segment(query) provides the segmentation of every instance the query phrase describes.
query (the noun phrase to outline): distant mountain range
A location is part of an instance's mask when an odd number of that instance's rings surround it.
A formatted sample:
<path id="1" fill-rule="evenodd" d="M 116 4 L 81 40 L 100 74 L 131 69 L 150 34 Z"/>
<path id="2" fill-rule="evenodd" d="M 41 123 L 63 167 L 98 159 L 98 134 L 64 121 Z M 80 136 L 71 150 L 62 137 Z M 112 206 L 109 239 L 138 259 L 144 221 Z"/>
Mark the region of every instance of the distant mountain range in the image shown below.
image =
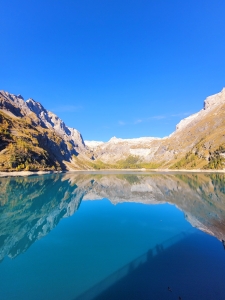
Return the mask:
<path id="1" fill-rule="evenodd" d="M 81 134 L 75 129 L 67 127 L 63 121 L 57 116 L 32 99 L 25 101 L 21 95 L 17 96 L 0 90 L 0 171 L 27 170 L 65 170 L 88 169 L 135 169 L 139 168 L 154 169 L 221 169 L 225 168 L 225 87 L 221 92 L 207 98 L 204 102 L 204 107 L 201 111 L 182 120 L 176 127 L 176 131 L 169 136 L 164 138 L 145 137 L 136 139 L 119 139 L 114 137 L 105 143 L 94 141 L 84 141 Z"/>
<path id="2" fill-rule="evenodd" d="M 119 139 L 114 137 L 106 143 L 96 144 L 93 142 L 85 141 L 85 143 L 91 147 L 94 152 L 96 159 L 108 164 L 116 163 L 126 167 L 127 165 L 134 169 L 136 166 L 150 168 L 194 169 L 198 168 L 215 169 L 222 169 L 225 167 L 224 163 L 225 153 L 225 87 L 221 92 L 207 98 L 204 102 L 204 107 L 201 111 L 182 120 L 176 127 L 176 131 L 169 136 L 161 139 L 149 137 L 136 139 Z"/>

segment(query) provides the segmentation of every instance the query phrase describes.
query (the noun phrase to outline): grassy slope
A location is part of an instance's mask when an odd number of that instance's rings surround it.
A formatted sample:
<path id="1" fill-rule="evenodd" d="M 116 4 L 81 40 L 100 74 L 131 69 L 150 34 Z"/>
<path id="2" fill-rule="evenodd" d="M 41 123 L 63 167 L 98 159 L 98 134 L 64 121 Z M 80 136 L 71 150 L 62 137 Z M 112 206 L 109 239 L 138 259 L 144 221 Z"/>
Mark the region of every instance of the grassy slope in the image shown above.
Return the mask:
<path id="1" fill-rule="evenodd" d="M 141 168 L 152 169 L 160 168 L 181 169 L 221 169 L 225 168 L 225 104 L 216 107 L 209 112 L 205 117 L 194 122 L 182 130 L 175 132 L 172 136 L 167 139 L 153 142 L 152 147 L 157 146 L 160 142 L 160 147 L 156 153 L 152 162 L 145 162 L 138 157 L 130 155 L 125 159 L 113 162 L 114 163 L 105 163 L 100 160 L 94 161 L 90 166 L 95 169 L 137 169 Z M 170 157 L 168 157 L 168 152 L 170 153 Z"/>
<path id="2" fill-rule="evenodd" d="M 225 148 L 225 104 L 215 108 L 203 119 L 174 134 L 167 140 L 163 141 L 164 145 L 171 149 L 177 150 L 178 154 L 170 161 L 163 164 L 164 167 L 169 167 L 173 169 L 178 169 L 182 168 L 191 169 L 221 169 L 225 167 L 223 155 Z"/>
<path id="3" fill-rule="evenodd" d="M 61 138 L 57 136 L 51 131 L 37 126 L 33 126 L 30 118 L 16 118 L 10 117 L 4 113 L 0 111 L 0 168 L 2 171 L 21 170 L 61 170 L 63 166 L 60 163 L 54 155 L 45 149 L 40 145 L 43 136 L 46 136 L 46 141 L 51 140 L 57 145 L 59 145 L 61 141 Z"/>

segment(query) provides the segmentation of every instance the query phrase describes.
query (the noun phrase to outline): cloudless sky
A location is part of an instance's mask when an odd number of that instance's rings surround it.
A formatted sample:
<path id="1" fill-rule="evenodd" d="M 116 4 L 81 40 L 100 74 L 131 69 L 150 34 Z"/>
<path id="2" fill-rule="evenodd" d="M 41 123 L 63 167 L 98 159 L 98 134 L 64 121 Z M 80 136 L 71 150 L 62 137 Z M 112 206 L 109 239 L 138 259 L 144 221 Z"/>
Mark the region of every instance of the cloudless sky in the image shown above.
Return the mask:
<path id="1" fill-rule="evenodd" d="M 0 53 L 0 88 L 14 94 L 21 94 L 25 99 L 32 98 L 41 103 L 47 109 L 54 112 L 69 126 L 78 129 L 86 140 L 108 140 L 113 136 L 124 138 L 147 136 L 155 136 L 162 137 L 170 134 L 181 119 L 202 109 L 204 100 L 207 96 L 220 92 L 225 85 L 225 0 L 185 0 L 68 0 L 10 0 L 1 2 L 0 33 L 1 40 Z"/>

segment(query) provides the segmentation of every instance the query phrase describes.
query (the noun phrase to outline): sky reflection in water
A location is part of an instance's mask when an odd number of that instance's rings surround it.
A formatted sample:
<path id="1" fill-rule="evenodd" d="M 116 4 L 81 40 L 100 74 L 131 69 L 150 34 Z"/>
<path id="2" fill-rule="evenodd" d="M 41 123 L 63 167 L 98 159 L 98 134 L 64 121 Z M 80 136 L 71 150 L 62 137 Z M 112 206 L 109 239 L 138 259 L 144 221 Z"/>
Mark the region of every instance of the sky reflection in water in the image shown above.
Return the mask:
<path id="1" fill-rule="evenodd" d="M 224 219 L 225 215 L 225 198 L 224 175 L 216 174 L 154 174 L 150 175 L 136 174 L 87 175 L 77 174 L 64 174 L 23 178 L 1 178 L 0 183 L 1 190 L 0 203 L 0 257 L 2 261 L 0 265 L 0 299 L 116 299 L 134 299 L 159 298 L 178 299 L 179 294 L 184 299 L 199 299 L 204 296 L 204 299 L 212 299 L 216 289 L 217 300 L 225 291 L 221 283 L 225 268 L 225 254 L 221 241 L 225 235 Z M 173 293 L 167 290 L 169 284 L 173 287 Z M 201 228 L 201 232 L 191 226 Z M 210 233 L 206 236 L 202 231 Z"/>

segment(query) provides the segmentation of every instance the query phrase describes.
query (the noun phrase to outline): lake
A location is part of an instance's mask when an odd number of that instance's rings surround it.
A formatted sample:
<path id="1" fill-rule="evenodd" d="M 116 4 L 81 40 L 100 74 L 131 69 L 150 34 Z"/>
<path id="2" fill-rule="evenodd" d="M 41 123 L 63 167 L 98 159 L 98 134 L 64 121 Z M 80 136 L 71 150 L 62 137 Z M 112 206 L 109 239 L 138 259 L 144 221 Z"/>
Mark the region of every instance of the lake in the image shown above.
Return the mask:
<path id="1" fill-rule="evenodd" d="M 225 241 L 225 182 L 225 175 L 217 173 L 122 173 L 118 172 L 106 174 L 102 173 L 70 173 L 37 176 L 0 178 L 0 300 L 23 299 L 75 299 L 80 300 L 121 299 L 225 299 Z"/>

